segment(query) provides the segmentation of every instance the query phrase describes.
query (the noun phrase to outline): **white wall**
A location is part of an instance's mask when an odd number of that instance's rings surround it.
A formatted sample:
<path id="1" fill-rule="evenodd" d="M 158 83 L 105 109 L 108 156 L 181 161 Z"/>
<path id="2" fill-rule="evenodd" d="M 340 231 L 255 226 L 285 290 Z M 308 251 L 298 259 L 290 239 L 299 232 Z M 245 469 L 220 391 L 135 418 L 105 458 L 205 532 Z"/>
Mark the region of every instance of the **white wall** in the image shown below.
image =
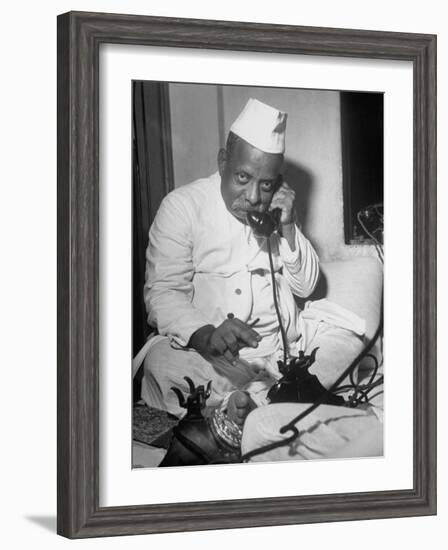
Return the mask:
<path id="1" fill-rule="evenodd" d="M 448 146 L 448 34 L 444 4 L 435 0 L 424 2 L 393 2 L 383 0 L 367 3 L 349 0 L 302 3 L 282 1 L 243 2 L 236 0 L 223 2 L 168 0 L 164 2 L 129 0 L 64 0 L 41 2 L 19 0 L 3 5 L 1 34 L 2 76 L 0 111 L 2 145 L 0 219 L 2 262 L 0 294 L 1 328 L 0 364 L 2 369 L 2 423 L 1 544 L 6 549 L 115 548 L 221 549 L 253 547 L 257 550 L 291 546 L 316 550 L 341 549 L 356 546 L 366 550 L 385 549 L 397 544 L 407 550 L 430 547 L 436 550 L 445 548 L 448 515 L 448 439 L 446 425 L 448 402 L 443 395 L 448 383 L 448 354 L 443 341 L 448 328 L 448 291 L 446 285 L 440 285 L 439 331 L 441 343 L 439 350 L 439 506 L 439 517 L 384 520 L 122 538 L 69 542 L 54 535 L 56 501 L 56 393 L 55 359 L 56 333 L 56 188 L 56 135 L 55 131 L 56 97 L 56 14 L 72 9 L 96 11 L 239 20 L 334 27 L 434 33 L 439 33 L 438 63 L 439 67 L 439 202 L 441 213 L 439 223 L 439 280 L 444 282 L 448 275 L 447 247 L 448 217 L 442 214 L 448 206 L 448 160 L 445 152 Z"/>
<path id="2" fill-rule="evenodd" d="M 219 147 L 218 116 L 218 93 L 217 86 L 209 85 L 173 84 L 169 86 L 170 99 L 174 178 L 176 187 L 193 181 L 198 178 L 207 176 L 217 170 L 217 155 Z"/>

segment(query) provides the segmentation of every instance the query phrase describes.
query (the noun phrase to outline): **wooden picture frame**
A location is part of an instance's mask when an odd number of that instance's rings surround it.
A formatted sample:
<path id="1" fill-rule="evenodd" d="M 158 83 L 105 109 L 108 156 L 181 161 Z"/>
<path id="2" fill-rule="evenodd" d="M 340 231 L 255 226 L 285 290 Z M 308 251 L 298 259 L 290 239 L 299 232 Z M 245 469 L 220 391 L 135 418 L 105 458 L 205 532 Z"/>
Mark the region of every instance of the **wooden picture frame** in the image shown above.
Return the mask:
<path id="1" fill-rule="evenodd" d="M 57 529 L 59 534 L 71 538 L 217 529 L 436 514 L 436 37 L 431 35 L 320 28 L 108 14 L 71 12 L 58 16 L 58 512 Z M 413 379 L 414 385 L 414 473 L 413 489 L 371 492 L 151 505 L 99 507 L 99 381 L 98 372 L 99 342 L 99 154 L 99 46 L 105 43 L 215 49 L 349 57 L 368 59 L 406 60 L 413 63 L 414 137 L 414 267 L 414 351 Z"/>

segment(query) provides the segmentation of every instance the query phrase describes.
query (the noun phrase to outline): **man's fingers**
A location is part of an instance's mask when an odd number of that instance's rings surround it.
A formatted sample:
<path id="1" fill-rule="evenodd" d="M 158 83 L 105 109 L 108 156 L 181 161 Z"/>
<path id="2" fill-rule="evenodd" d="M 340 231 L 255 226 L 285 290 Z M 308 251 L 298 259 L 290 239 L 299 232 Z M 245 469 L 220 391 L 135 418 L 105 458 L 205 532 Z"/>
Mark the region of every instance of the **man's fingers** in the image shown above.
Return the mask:
<path id="1" fill-rule="evenodd" d="M 261 337 L 258 333 L 249 326 L 238 319 L 230 318 L 225 321 L 217 328 L 213 332 L 210 337 L 208 348 L 209 353 L 215 356 L 224 356 L 232 363 L 238 356 L 239 350 L 244 347 L 249 346 L 256 348 Z"/>
<path id="2" fill-rule="evenodd" d="M 282 185 L 273 196 L 270 207 L 272 209 L 275 205 L 279 204 L 283 204 L 286 200 L 290 201 L 294 201 L 295 195 L 295 191 L 289 187 L 285 182 Z"/>
<path id="3" fill-rule="evenodd" d="M 283 181 L 282 184 L 276 192 L 277 193 L 295 193 L 295 191 L 286 183 L 288 182 Z"/>
<path id="4" fill-rule="evenodd" d="M 227 347 L 234 356 L 238 355 L 239 348 L 238 341 L 234 334 L 230 330 L 224 334 L 223 337 Z"/>
<path id="5" fill-rule="evenodd" d="M 295 217 L 294 206 L 295 194 L 294 190 L 290 188 L 286 182 L 283 182 L 282 186 L 277 190 L 272 199 L 270 206 L 270 211 L 276 208 L 280 208 L 282 212 L 280 222 L 283 225 L 293 222 Z"/>
<path id="6" fill-rule="evenodd" d="M 231 363 L 232 363 L 232 365 L 236 358 L 234 354 L 228 349 L 223 354 L 226 359 Z"/>
<path id="7" fill-rule="evenodd" d="M 233 321 L 233 326 L 237 327 L 238 331 L 240 329 L 243 331 L 245 331 L 254 338 L 261 341 L 261 337 L 259 333 L 255 330 L 248 324 L 244 322 L 237 318 L 236 317 Z M 259 320 L 258 318 L 257 321 Z"/>
<path id="8" fill-rule="evenodd" d="M 210 351 L 214 356 L 224 355 L 227 349 L 227 346 L 225 342 L 221 336 L 215 331 L 210 340 Z"/>
<path id="9" fill-rule="evenodd" d="M 234 319 L 231 326 L 231 329 L 236 338 L 246 344 L 252 347 L 257 347 L 261 337 L 258 332 L 257 332 L 246 324 L 241 321 L 237 319 Z"/>
<path id="10" fill-rule="evenodd" d="M 213 350 L 212 354 L 216 356 L 220 356 L 226 358 L 229 362 L 233 364 L 235 360 L 238 356 L 238 345 L 236 349 L 236 353 L 233 353 L 226 343 L 224 339 L 220 338 L 213 346 Z"/>
<path id="11" fill-rule="evenodd" d="M 219 356 L 223 356 L 232 362 L 238 355 L 239 348 L 238 341 L 234 335 L 229 329 L 227 332 L 216 330 L 214 334 L 211 339 L 210 344 L 212 355 Z"/>

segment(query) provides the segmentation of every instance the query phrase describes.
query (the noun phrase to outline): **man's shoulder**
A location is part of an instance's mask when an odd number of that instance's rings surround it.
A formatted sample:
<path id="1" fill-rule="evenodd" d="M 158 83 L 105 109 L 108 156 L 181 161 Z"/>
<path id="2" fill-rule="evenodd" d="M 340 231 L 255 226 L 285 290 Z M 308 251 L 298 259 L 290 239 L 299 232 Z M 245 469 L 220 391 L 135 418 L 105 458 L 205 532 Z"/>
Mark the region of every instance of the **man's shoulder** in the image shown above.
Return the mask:
<path id="1" fill-rule="evenodd" d="M 203 205 L 206 200 L 210 199 L 213 195 L 213 191 L 216 191 L 219 187 L 220 178 L 217 172 L 208 177 L 201 178 L 189 183 L 181 185 L 172 191 L 165 197 L 165 201 L 170 203 L 195 204 Z"/>

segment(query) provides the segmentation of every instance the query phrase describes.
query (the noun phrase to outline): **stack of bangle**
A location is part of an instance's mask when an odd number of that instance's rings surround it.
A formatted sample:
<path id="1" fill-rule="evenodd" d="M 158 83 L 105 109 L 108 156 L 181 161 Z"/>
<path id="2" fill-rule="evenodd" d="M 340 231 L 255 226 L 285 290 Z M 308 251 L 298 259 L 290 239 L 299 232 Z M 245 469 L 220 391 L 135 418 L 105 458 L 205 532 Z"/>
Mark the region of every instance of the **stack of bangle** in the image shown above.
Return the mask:
<path id="1" fill-rule="evenodd" d="M 210 420 L 210 426 L 213 434 L 218 441 L 224 443 L 224 445 L 233 449 L 240 449 L 242 436 L 242 430 L 234 421 L 230 419 L 224 411 L 219 408 L 217 408 L 212 416 Z"/>

